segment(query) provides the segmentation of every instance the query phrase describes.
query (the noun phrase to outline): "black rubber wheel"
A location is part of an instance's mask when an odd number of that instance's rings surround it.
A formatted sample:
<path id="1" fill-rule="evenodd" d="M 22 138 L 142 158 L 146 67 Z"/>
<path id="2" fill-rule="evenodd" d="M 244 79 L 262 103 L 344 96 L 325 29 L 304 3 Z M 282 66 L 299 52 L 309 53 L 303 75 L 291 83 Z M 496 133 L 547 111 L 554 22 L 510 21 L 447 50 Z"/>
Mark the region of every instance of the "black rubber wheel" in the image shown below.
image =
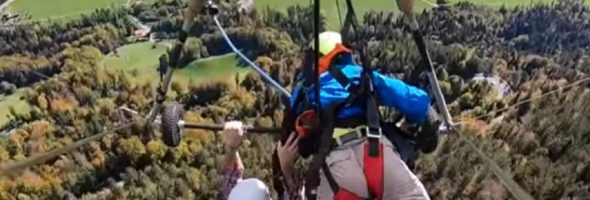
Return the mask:
<path id="1" fill-rule="evenodd" d="M 163 111 L 161 117 L 161 127 L 163 140 L 166 145 L 171 147 L 175 147 L 179 145 L 181 137 L 180 132 L 180 128 L 178 124 L 182 117 L 184 112 L 183 106 L 177 102 L 173 102 L 166 106 Z"/>

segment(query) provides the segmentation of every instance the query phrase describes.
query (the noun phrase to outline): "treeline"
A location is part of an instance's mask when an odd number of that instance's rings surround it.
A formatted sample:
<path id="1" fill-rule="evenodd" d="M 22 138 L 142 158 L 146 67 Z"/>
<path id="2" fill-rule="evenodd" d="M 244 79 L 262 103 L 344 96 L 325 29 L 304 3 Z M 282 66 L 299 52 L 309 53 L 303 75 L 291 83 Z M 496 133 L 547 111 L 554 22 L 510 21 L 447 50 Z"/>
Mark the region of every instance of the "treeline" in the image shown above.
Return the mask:
<path id="1" fill-rule="evenodd" d="M 281 11 L 273 9 L 267 8 L 264 12 L 264 22 L 270 26 L 275 28 L 280 29 L 288 33 L 293 41 L 300 46 L 304 46 L 309 43 L 313 37 L 313 11 L 311 7 L 296 5 L 287 8 L 285 13 Z M 326 19 L 323 15 L 320 18 L 321 27 L 325 27 Z"/>
<path id="2" fill-rule="evenodd" d="M 184 7 L 184 2 L 180 1 L 157 1 L 152 4 L 141 3 L 133 5 L 131 13 L 141 21 L 144 22 L 152 27 L 152 31 L 161 38 L 166 39 L 174 38 L 181 27 L 183 20 L 180 9 Z M 255 11 L 247 13 L 239 10 L 240 5 L 238 1 L 224 1 L 218 2 L 218 5 L 222 11 L 216 16 L 224 27 L 249 26 L 261 26 L 262 24 L 258 13 Z M 210 16 L 200 15 L 196 19 L 196 24 L 191 31 L 192 36 L 199 37 L 203 34 L 211 33 L 218 31 Z"/>
<path id="3" fill-rule="evenodd" d="M 583 5 L 584 1 L 574 0 L 567 0 L 565 1 L 560 1 L 554 5 L 539 5 L 525 11 L 517 9 L 511 15 L 511 22 L 506 28 L 503 34 L 504 38 L 508 40 L 519 50 L 530 51 L 540 53 L 545 53 L 554 54 L 561 50 L 572 51 L 580 49 L 585 49 L 590 43 L 590 22 L 588 19 L 590 15 L 590 9 Z"/>
<path id="4" fill-rule="evenodd" d="M 92 33 L 96 32 L 96 27 L 100 25 L 104 26 L 109 24 L 118 31 L 118 34 L 125 36 L 131 31 L 130 23 L 126 17 L 127 12 L 124 8 L 114 9 L 101 8 L 88 15 L 84 14 L 78 19 L 66 23 L 52 22 L 35 22 L 19 24 L 13 27 L 0 30 L 0 45 L 1 43 L 0 52 L 1 55 L 6 55 L 27 53 L 38 56 L 50 56 L 59 52 L 63 47 L 65 43 L 72 43 L 79 40 Z"/>
<path id="5" fill-rule="evenodd" d="M 10 28 L 0 30 L 0 63 L 0 78 L 19 87 L 30 85 L 49 76 L 60 72 L 63 64 L 64 56 L 64 49 L 71 47 L 80 47 L 86 45 L 91 45 L 96 47 L 104 53 L 110 52 L 124 43 L 124 38 L 130 34 L 132 27 L 130 22 L 127 18 L 127 11 L 124 9 L 98 9 L 90 15 L 82 15 L 81 18 L 67 23 L 51 22 L 35 22 L 28 24 L 20 24 Z"/>

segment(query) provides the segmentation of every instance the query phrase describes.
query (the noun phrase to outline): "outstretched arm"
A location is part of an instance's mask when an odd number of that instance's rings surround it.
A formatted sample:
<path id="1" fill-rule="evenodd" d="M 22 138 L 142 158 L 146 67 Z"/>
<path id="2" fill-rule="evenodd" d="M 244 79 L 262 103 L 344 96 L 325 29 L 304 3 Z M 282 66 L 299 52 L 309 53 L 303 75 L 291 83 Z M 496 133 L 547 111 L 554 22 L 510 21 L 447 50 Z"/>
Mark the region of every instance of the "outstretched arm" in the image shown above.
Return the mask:
<path id="1" fill-rule="evenodd" d="M 203 10 L 204 0 L 190 0 L 187 2 L 188 6 L 183 12 L 184 21 L 183 22 L 182 31 L 183 31 L 188 33 L 192 27 L 194 23 L 194 19 L 198 13 L 199 14 Z"/>
<path id="2" fill-rule="evenodd" d="M 243 124 L 238 121 L 232 121 L 225 124 L 224 130 L 222 134 L 224 139 L 225 145 L 224 144 L 225 149 L 224 164 L 220 166 L 219 170 L 223 175 L 223 179 L 220 183 L 220 189 L 221 193 L 218 199 L 227 199 L 232 189 L 242 177 L 244 172 L 244 166 L 239 155 L 237 150 L 242 141 L 243 131 Z"/>
<path id="3" fill-rule="evenodd" d="M 408 84 L 398 79 L 388 77 L 374 71 L 373 79 L 375 88 L 379 93 L 379 101 L 384 106 L 397 108 L 406 118 L 409 123 L 422 124 L 426 119 L 430 103 L 430 98 L 426 91 Z"/>
<path id="4" fill-rule="evenodd" d="M 172 49 L 170 53 L 170 66 L 177 67 L 181 52 L 186 41 L 189 35 L 190 31 L 193 26 L 195 22 L 195 17 L 203 11 L 204 5 L 203 0 L 190 0 L 187 2 L 188 6 L 182 11 L 183 19 L 182 29 L 178 33 L 178 37 L 176 43 Z"/>

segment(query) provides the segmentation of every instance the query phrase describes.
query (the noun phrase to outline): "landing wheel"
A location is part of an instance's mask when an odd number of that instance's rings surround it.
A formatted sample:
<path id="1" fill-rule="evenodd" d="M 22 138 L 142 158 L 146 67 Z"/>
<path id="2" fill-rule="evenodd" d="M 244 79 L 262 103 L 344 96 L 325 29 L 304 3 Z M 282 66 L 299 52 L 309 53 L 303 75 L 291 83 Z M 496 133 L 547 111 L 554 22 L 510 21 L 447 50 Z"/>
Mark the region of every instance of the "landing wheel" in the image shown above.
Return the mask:
<path id="1" fill-rule="evenodd" d="M 166 106 L 165 107 L 162 113 L 161 123 L 161 127 L 163 140 L 166 145 L 171 147 L 175 147 L 179 145 L 181 137 L 181 132 L 180 134 L 181 129 L 178 124 L 182 117 L 184 112 L 183 106 L 177 102 L 173 102 Z"/>

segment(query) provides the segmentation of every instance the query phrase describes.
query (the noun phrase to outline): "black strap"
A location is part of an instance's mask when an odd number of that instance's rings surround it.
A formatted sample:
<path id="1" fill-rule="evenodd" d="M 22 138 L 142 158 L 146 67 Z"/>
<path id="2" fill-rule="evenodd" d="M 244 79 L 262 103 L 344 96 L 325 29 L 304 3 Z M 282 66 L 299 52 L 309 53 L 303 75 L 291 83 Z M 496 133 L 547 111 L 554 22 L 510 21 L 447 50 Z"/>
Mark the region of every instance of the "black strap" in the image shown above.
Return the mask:
<path id="1" fill-rule="evenodd" d="M 350 81 L 346 75 L 339 69 L 334 65 L 334 61 L 338 58 L 335 58 L 330 64 L 328 70 L 329 68 L 329 71 L 336 80 L 338 81 L 341 86 L 348 89 L 350 85 Z"/>
<path id="2" fill-rule="evenodd" d="M 335 112 L 334 111 L 341 107 L 341 103 L 334 103 L 320 113 L 322 121 L 321 131 L 319 143 L 319 147 L 318 151 L 314 156 L 311 161 L 308 168 L 308 172 L 306 176 L 305 184 L 306 192 L 306 198 L 310 200 L 315 200 L 317 197 L 317 187 L 320 183 L 320 177 L 319 171 L 322 166 L 325 162 L 325 159 L 329 154 L 332 148 L 332 135 L 334 130 L 335 124 Z"/>
<path id="3" fill-rule="evenodd" d="M 368 130 L 367 134 L 372 135 L 381 135 L 381 128 L 380 126 L 381 118 L 379 114 L 378 105 L 375 95 L 374 87 L 372 81 L 372 71 L 369 67 L 365 66 L 361 75 L 361 81 L 360 86 L 351 86 L 350 80 L 346 76 L 343 72 L 334 65 L 335 59 L 330 62 L 329 70 L 336 80 L 349 92 L 349 96 L 345 102 L 347 105 L 351 103 L 357 99 L 359 95 L 361 95 L 367 98 L 365 103 L 366 105 L 366 119 Z M 369 154 L 372 156 L 379 156 L 379 150 L 378 146 L 379 142 L 379 138 L 369 137 Z"/>
<path id="4" fill-rule="evenodd" d="M 338 69 L 334 63 L 339 57 L 336 57 L 334 60 L 330 61 L 329 70 L 330 74 L 339 82 L 339 84 L 349 92 L 349 96 L 344 102 L 345 105 L 349 105 L 354 102 L 357 98 L 358 96 L 362 95 L 362 87 L 359 86 L 363 84 L 356 85 L 352 85 L 351 81 L 350 80 L 341 70 L 342 69 Z"/>
<path id="5" fill-rule="evenodd" d="M 321 25 L 320 16 L 320 0 L 315 0 L 314 3 L 314 39 L 314 54 L 313 52 L 314 60 L 314 68 L 315 72 L 314 74 L 315 94 L 316 100 L 316 109 L 317 113 L 321 113 L 322 109 L 322 107 L 320 97 L 320 71 L 319 67 L 320 55 L 319 46 L 320 48 L 319 41 L 319 37 Z M 320 114 L 318 119 L 321 125 L 323 122 L 322 117 Z"/>
<path id="6" fill-rule="evenodd" d="M 371 87 L 368 92 L 367 96 L 366 107 L 367 124 L 368 130 L 367 135 L 370 136 L 369 134 L 373 135 L 377 135 L 381 136 L 382 134 L 380 123 L 380 117 L 378 109 L 377 103 L 374 92 L 369 92 L 373 90 L 371 83 L 366 87 Z M 374 157 L 379 156 L 379 138 L 372 137 L 368 137 L 369 145 L 369 155 Z M 372 81 L 368 76 L 366 81 Z"/>
<path id="7" fill-rule="evenodd" d="M 322 165 L 322 169 L 331 188 L 335 195 L 338 192 L 340 187 L 339 186 L 335 180 L 326 162 L 325 161 Z"/>
<path id="8" fill-rule="evenodd" d="M 355 39 L 357 43 L 358 48 L 360 52 L 361 60 L 363 67 L 363 73 L 361 81 L 362 90 L 364 90 L 363 95 L 367 97 L 366 106 L 367 121 L 367 125 L 369 130 L 368 134 L 381 134 L 380 122 L 380 118 L 378 110 L 377 103 L 371 77 L 372 77 L 372 72 L 370 65 L 365 49 L 362 45 L 358 45 L 358 43 L 362 42 L 359 32 L 359 26 L 358 22 L 354 16 L 355 15 L 351 0 L 347 0 L 347 6 L 349 10 L 349 13 L 353 16 L 350 21 L 350 24 L 355 32 Z M 370 156 L 378 156 L 379 152 L 378 151 L 378 138 L 369 138 L 370 152 Z"/>

